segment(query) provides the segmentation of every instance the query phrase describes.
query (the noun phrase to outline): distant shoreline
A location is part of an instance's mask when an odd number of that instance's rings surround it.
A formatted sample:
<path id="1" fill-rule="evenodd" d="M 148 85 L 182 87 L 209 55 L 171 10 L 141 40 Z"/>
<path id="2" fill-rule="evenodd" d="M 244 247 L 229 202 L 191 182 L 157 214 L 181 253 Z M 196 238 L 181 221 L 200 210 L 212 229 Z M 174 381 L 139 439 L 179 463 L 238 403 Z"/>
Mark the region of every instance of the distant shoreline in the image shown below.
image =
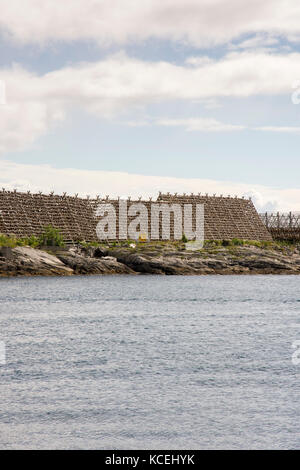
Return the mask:
<path id="1" fill-rule="evenodd" d="M 240 246 L 236 245 L 223 246 L 211 244 L 198 251 L 185 251 L 183 244 L 157 242 L 150 244 L 138 244 L 134 247 L 126 246 L 81 246 L 64 249 L 56 247 L 43 250 L 26 246 L 8 247 L 0 247 L 0 277 L 33 276 L 56 276 L 89 275 L 130 274 L 189 275 L 208 275 L 212 274 L 225 275 L 286 274 L 300 275 L 300 245 L 287 245 L 275 243 L 264 246 L 254 242 Z"/>

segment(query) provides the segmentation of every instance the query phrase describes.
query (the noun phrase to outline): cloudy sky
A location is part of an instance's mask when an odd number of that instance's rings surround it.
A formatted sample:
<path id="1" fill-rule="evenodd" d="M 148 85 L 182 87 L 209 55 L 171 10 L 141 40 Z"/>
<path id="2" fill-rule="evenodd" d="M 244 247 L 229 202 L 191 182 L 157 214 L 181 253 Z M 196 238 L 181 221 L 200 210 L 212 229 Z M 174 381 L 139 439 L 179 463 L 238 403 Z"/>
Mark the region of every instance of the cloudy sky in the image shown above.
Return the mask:
<path id="1" fill-rule="evenodd" d="M 158 191 L 197 192 L 251 196 L 259 210 L 300 210 L 300 0 L 83 0 L 2 0 L 0 10 L 0 187 L 85 194 L 155 196 Z"/>

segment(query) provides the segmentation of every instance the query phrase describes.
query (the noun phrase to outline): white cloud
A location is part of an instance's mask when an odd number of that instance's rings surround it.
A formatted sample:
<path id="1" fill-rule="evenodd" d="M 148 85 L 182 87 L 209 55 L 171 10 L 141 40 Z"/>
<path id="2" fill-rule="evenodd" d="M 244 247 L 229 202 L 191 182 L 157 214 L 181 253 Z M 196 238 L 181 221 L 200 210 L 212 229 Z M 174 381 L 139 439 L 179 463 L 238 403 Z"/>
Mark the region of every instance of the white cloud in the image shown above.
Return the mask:
<path id="1" fill-rule="evenodd" d="M 47 74 L 36 80 L 39 89 L 39 93 L 50 98 L 84 102 L 87 107 L 98 112 L 98 102 L 101 101 L 101 109 L 105 100 L 109 100 L 110 105 L 117 109 L 131 105 L 138 105 L 156 101 L 180 99 L 203 99 L 226 96 L 245 97 L 252 95 L 285 93 L 291 91 L 291 82 L 300 76 L 300 53 L 282 54 L 251 53 L 245 52 L 227 54 L 219 60 L 205 61 L 200 61 L 200 65 L 192 67 L 172 64 L 164 61 L 154 62 L 144 61 L 132 58 L 122 53 L 114 55 L 98 62 L 68 67 Z"/>
<path id="2" fill-rule="evenodd" d="M 10 151 L 21 150 L 33 144 L 41 136 L 47 133 L 50 126 L 63 120 L 64 116 L 64 112 L 53 108 L 51 105 L 38 101 L 32 101 L 28 103 L 14 103 L 6 105 L 4 110 L 0 109 L 0 127 L 1 131 L 0 140 L 0 154 Z"/>
<path id="3" fill-rule="evenodd" d="M 199 67 L 205 65 L 211 64 L 215 61 L 210 57 L 206 56 L 190 56 L 192 57 L 188 57 L 185 61 L 186 64 Z"/>
<path id="4" fill-rule="evenodd" d="M 296 134 L 300 134 L 300 127 L 284 126 L 261 126 L 263 127 L 258 127 L 254 128 L 255 130 L 271 132 L 288 133 Z"/>
<path id="5" fill-rule="evenodd" d="M 266 34 L 259 33 L 251 37 L 236 44 L 232 44 L 228 46 L 232 49 L 263 49 L 268 48 L 274 46 L 278 46 L 279 42 L 279 39 L 273 36 Z"/>
<path id="6" fill-rule="evenodd" d="M 22 43 L 46 43 L 50 40 L 55 41 L 69 41 L 89 39 L 105 44 L 113 42 L 121 44 L 131 41 L 141 41 L 151 38 L 169 39 L 173 41 L 187 42 L 199 46 L 208 46 L 227 42 L 244 34 L 266 32 L 272 35 L 279 35 L 298 41 L 300 33 L 300 6 L 298 0 L 252 0 L 248 2 L 239 0 L 114 0 L 112 4 L 111 0 L 66 0 L 62 2 L 50 0 L 11 0 L 1 2 L 0 26 L 7 36 Z"/>
<path id="7" fill-rule="evenodd" d="M 15 66 L 12 69 L 0 70 L 0 75 L 6 86 L 6 103 L 0 106 L 0 154 L 6 152 L 13 150 L 21 150 L 31 145 L 42 135 L 48 132 L 49 128 L 57 123 L 63 121 L 65 114 L 64 106 L 59 101 L 48 101 L 40 90 L 42 80 L 35 75 L 30 73 L 19 67 Z"/>
<path id="8" fill-rule="evenodd" d="M 270 132 L 285 133 L 300 134 L 300 127 L 284 126 L 268 126 L 252 127 L 244 125 L 233 124 L 223 123 L 212 118 L 194 118 L 178 119 L 167 118 L 151 121 L 156 125 L 170 127 L 181 126 L 187 131 L 212 132 L 226 132 L 246 130 Z M 150 121 L 148 122 L 144 121 L 139 124 L 138 121 L 135 125 L 149 125 Z M 131 125 L 134 125 L 132 122 Z"/>
<path id="9" fill-rule="evenodd" d="M 157 119 L 148 117 L 140 120 L 121 121 L 121 123 L 131 127 L 157 126 L 172 127 L 181 127 L 190 132 L 194 131 L 203 132 L 227 132 L 247 130 L 252 131 L 274 132 L 281 133 L 300 134 L 300 127 L 286 126 L 266 126 L 254 127 L 243 125 L 224 123 L 215 119 L 203 117 L 193 118 L 161 118 Z"/>
<path id="10" fill-rule="evenodd" d="M 119 196 L 146 197 L 156 197 L 159 191 L 175 193 L 192 192 L 214 194 L 227 196 L 228 194 L 248 197 L 252 196 L 257 209 L 262 212 L 266 210 L 293 211 L 300 211 L 300 189 L 278 189 L 260 185 L 195 178 L 182 178 L 155 176 L 147 176 L 122 172 L 93 171 L 68 168 L 62 169 L 57 169 L 47 165 L 29 165 L 13 163 L 8 161 L 0 160 L 0 186 L 11 190 L 16 189 L 20 191 L 30 190 L 35 193 L 40 190 L 47 193 L 53 190 L 58 194 L 65 192 L 71 195 L 77 193 L 84 198 L 88 194 L 93 197 L 97 195 L 115 197 Z"/>
<path id="11" fill-rule="evenodd" d="M 17 66 L 0 70 L 0 78 L 6 82 L 6 105 L 0 106 L 0 152 L 21 149 L 31 144 L 40 136 L 46 133 L 51 126 L 64 120 L 70 108 L 75 106 L 102 118 L 109 118 L 142 108 L 149 104 L 180 100 L 190 101 L 199 100 L 207 101 L 222 97 L 247 97 L 253 95 L 291 93 L 291 84 L 300 74 L 300 53 L 284 54 L 233 52 L 218 60 L 208 61 L 199 61 L 200 65 L 177 65 L 167 62 L 147 62 L 128 57 L 125 53 L 116 54 L 101 61 L 70 66 L 38 76 Z M 190 130 L 234 130 L 243 128 L 243 125 L 222 124 L 214 120 L 190 119 L 185 126 Z M 185 123 L 173 122 L 169 121 L 168 125 L 180 125 Z"/>
<path id="12" fill-rule="evenodd" d="M 182 126 L 188 131 L 214 132 L 227 132 L 245 129 L 245 126 L 237 125 L 225 124 L 214 119 L 210 118 L 191 118 L 189 119 L 163 119 L 155 121 L 155 124 L 163 126 Z"/>

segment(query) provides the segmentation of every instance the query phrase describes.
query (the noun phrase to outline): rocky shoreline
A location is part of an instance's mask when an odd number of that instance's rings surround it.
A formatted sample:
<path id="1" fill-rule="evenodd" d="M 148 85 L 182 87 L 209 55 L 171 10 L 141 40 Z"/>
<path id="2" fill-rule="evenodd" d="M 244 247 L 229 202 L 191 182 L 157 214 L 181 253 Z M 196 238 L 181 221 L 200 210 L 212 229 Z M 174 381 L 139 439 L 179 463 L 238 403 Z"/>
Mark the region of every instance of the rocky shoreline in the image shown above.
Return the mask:
<path id="1" fill-rule="evenodd" d="M 218 274 L 222 275 L 243 274 L 300 274 L 300 247 L 268 247 L 264 248 L 256 246 L 220 246 L 205 248 L 198 251 L 186 251 L 183 246 L 179 247 L 171 244 L 160 244 L 154 245 L 145 245 L 134 247 L 127 246 L 89 247 L 80 246 L 67 249 L 44 250 L 21 246 L 13 248 L 5 247 L 0 247 L 0 277 L 27 276 L 87 275 L 132 274 L 187 275 L 201 275 Z"/>

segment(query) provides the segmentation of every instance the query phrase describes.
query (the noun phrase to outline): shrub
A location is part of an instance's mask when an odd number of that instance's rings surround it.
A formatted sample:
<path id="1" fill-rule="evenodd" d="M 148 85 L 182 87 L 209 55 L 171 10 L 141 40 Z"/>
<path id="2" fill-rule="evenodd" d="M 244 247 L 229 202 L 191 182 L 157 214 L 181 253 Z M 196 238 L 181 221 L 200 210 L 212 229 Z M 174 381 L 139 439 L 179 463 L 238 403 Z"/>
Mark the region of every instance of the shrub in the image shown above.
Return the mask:
<path id="1" fill-rule="evenodd" d="M 184 243 L 187 243 L 188 241 L 188 240 L 185 234 L 183 234 L 182 237 L 181 241 Z"/>
<path id="2" fill-rule="evenodd" d="M 243 246 L 245 244 L 244 240 L 236 238 L 233 238 L 231 241 L 232 245 L 239 246 Z"/>
<path id="3" fill-rule="evenodd" d="M 63 237 L 58 229 L 55 228 L 50 225 L 49 225 L 44 228 L 44 231 L 39 238 L 39 245 L 54 246 L 59 246 L 63 247 L 65 245 L 63 239 Z"/>
<path id="4" fill-rule="evenodd" d="M 40 242 L 39 238 L 33 235 L 29 236 L 31 237 L 20 238 L 22 239 L 17 240 L 17 245 L 20 246 L 29 246 L 33 248 L 37 248 L 35 247 L 39 246 Z"/>
<path id="5" fill-rule="evenodd" d="M 4 234 L 0 234 L 0 246 L 15 247 L 16 245 L 16 241 L 17 241 L 15 237 L 10 237 Z"/>
<path id="6" fill-rule="evenodd" d="M 29 237 L 16 238 L 14 235 L 9 236 L 2 234 L 0 234 L 0 246 L 5 246 L 13 248 L 17 246 L 30 246 L 34 248 L 38 246 L 39 246 L 40 242 L 39 238 L 33 235 Z"/>
<path id="7" fill-rule="evenodd" d="M 222 246 L 222 242 L 221 240 L 207 239 L 209 240 L 205 240 L 204 245 L 204 246 L 209 248 L 210 247 L 217 247 Z"/>

